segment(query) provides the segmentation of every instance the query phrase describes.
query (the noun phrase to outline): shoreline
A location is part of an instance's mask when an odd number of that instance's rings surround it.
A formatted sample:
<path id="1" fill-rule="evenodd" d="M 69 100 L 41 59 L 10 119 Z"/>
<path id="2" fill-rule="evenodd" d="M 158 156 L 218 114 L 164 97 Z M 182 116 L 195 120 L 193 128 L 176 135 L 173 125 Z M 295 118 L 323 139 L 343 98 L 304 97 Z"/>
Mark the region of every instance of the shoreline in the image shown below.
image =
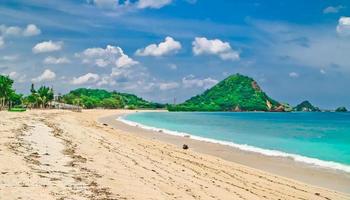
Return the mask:
<path id="1" fill-rule="evenodd" d="M 350 200 L 350 194 L 345 190 L 314 186 L 320 184 L 308 184 L 278 173 L 271 173 L 261 167 L 269 168 L 274 167 L 281 171 L 306 177 L 315 176 L 317 180 L 334 184 L 334 178 L 338 180 L 337 187 L 345 187 L 349 184 L 333 175 L 328 177 L 324 174 L 315 173 L 315 170 L 304 171 L 291 165 L 286 168 L 284 162 L 247 152 L 240 151 L 220 145 L 192 140 L 188 138 L 171 136 L 163 133 L 149 131 L 126 125 L 115 120 L 115 115 L 129 114 L 138 111 L 120 110 L 85 110 L 81 112 L 75 112 L 60 110 L 32 110 L 22 113 L 0 112 L 2 119 L 0 123 L 0 195 L 12 199 L 163 199 L 210 200 L 223 199 L 275 199 L 292 200 L 296 199 L 331 200 Z M 184 143 L 188 144 L 189 150 L 181 149 Z"/>
<path id="2" fill-rule="evenodd" d="M 159 132 L 180 137 L 187 137 L 195 140 L 228 146 L 234 148 L 244 151 L 261 154 L 265 156 L 291 159 L 296 162 L 309 165 L 316 168 L 320 168 L 339 171 L 341 173 L 350 173 L 350 166 L 332 161 L 326 161 L 297 154 L 293 154 L 281 151 L 275 150 L 264 149 L 262 148 L 244 144 L 242 144 L 209 138 L 193 135 L 191 133 L 174 131 L 166 129 L 160 128 L 144 125 L 140 123 L 124 119 L 124 115 L 117 118 L 117 120 L 128 125 L 133 126 L 139 127 L 143 129 Z"/>
<path id="3" fill-rule="evenodd" d="M 117 114 L 110 116 L 106 116 L 98 118 L 99 122 L 110 126 L 116 129 L 124 131 L 149 139 L 155 139 L 159 141 L 174 144 L 180 147 L 184 144 L 189 145 L 190 149 L 196 152 L 218 157 L 228 161 L 233 162 L 267 172 L 313 185 L 350 194 L 350 173 L 339 169 L 333 169 L 317 165 L 296 160 L 288 156 L 270 155 L 266 155 L 262 153 L 241 149 L 237 147 L 216 142 L 216 141 L 209 139 L 191 135 L 186 133 L 172 134 L 166 133 L 161 129 L 151 127 L 145 128 L 145 126 L 141 124 L 123 119 L 119 120 L 125 115 L 140 112 L 150 112 L 146 110 L 136 110 Z"/>

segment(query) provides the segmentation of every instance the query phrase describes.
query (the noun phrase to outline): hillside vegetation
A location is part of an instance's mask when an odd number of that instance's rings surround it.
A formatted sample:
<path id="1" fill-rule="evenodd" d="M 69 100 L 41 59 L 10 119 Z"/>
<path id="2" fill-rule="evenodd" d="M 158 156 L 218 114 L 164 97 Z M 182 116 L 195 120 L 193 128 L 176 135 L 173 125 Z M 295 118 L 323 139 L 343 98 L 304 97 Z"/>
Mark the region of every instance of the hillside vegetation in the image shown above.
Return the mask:
<path id="1" fill-rule="evenodd" d="M 102 108 L 126 108 L 130 109 L 143 108 L 153 109 L 160 108 L 164 107 L 164 105 L 147 101 L 135 95 L 131 94 L 115 92 L 115 91 L 111 92 L 101 89 L 91 89 L 82 88 L 71 91 L 62 97 L 61 101 L 68 104 L 84 106 L 82 107 L 89 109 L 101 107 Z"/>
<path id="2" fill-rule="evenodd" d="M 168 110 L 173 111 L 284 111 L 284 107 L 278 102 L 269 97 L 266 93 L 262 91 L 258 84 L 252 78 L 239 74 L 235 74 L 237 75 L 232 75 L 217 84 L 210 89 L 199 95 L 195 96 L 183 103 L 178 105 L 168 106 Z"/>

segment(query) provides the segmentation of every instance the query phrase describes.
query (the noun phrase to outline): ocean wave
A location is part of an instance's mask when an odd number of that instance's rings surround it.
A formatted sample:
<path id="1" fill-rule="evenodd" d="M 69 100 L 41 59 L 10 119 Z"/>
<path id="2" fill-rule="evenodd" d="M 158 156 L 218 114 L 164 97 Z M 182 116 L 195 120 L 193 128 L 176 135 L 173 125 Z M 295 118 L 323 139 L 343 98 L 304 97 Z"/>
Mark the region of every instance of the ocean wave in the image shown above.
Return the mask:
<path id="1" fill-rule="evenodd" d="M 268 156 L 280 157 L 293 159 L 294 161 L 303 163 L 318 167 L 331 169 L 338 170 L 350 173 L 350 166 L 335 162 L 331 161 L 326 161 L 315 158 L 312 158 L 296 154 L 293 154 L 275 150 L 270 150 L 252 146 L 244 144 L 239 144 L 231 142 L 213 139 L 192 135 L 188 133 L 175 131 L 143 125 L 143 124 L 127 120 L 122 117 L 118 117 L 117 120 L 128 125 L 132 126 L 136 126 L 144 129 L 163 133 L 171 135 L 185 137 L 189 137 L 196 140 L 213 143 L 224 145 L 236 148 L 241 150 L 246 151 L 257 153 Z"/>

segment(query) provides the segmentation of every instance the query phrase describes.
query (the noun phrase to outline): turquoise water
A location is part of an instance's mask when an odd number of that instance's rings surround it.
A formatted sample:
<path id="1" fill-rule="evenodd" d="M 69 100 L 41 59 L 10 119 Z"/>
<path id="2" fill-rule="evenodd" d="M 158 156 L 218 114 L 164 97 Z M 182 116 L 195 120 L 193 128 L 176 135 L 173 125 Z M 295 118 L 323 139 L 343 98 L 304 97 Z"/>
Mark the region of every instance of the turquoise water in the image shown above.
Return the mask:
<path id="1" fill-rule="evenodd" d="M 125 116 L 123 119 L 148 126 L 185 133 L 202 138 L 208 138 L 220 142 L 227 142 L 240 145 L 247 150 L 261 151 L 262 153 L 273 154 L 273 152 L 280 152 L 276 155 L 281 155 L 293 157 L 300 161 L 308 161 L 313 164 L 318 164 L 347 171 L 350 170 L 350 113 L 226 113 L 184 113 L 180 112 L 170 113 L 151 112 L 149 113 L 138 113 Z M 265 152 L 263 150 L 274 150 Z M 298 155 L 303 157 L 298 158 Z"/>

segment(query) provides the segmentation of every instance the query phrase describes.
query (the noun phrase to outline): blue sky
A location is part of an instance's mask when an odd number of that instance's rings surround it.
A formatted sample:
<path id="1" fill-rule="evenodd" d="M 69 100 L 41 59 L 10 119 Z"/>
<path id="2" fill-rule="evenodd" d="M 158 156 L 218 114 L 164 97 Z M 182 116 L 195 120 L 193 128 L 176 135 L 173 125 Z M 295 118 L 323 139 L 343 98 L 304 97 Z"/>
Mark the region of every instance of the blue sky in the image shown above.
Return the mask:
<path id="1" fill-rule="evenodd" d="M 282 102 L 287 102 L 294 105 L 306 99 L 323 108 L 333 108 L 341 105 L 350 107 L 350 24 L 350 2 L 343 0 L 286 0 L 282 1 L 272 0 L 218 0 L 214 1 L 204 0 L 64 0 L 57 1 L 25 0 L 2 0 L 0 6 L 0 73 L 10 75 L 16 82 L 15 86 L 18 92 L 28 93 L 30 83 L 53 86 L 57 92 L 64 93 L 79 87 L 102 88 L 137 94 L 149 100 L 160 102 L 172 102 L 175 96 L 180 102 L 203 91 L 231 74 L 240 73 L 253 77 L 271 97 Z"/>

